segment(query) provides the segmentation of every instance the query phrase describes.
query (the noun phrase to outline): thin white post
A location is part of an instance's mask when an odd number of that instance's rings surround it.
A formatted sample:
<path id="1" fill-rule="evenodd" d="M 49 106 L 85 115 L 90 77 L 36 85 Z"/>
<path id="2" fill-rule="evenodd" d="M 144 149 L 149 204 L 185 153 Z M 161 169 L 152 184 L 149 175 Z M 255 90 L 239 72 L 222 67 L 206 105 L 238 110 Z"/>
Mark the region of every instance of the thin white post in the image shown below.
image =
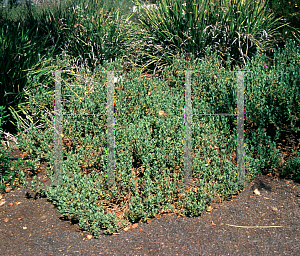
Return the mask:
<path id="1" fill-rule="evenodd" d="M 115 142 L 114 129 L 115 125 L 114 114 L 114 81 L 113 76 L 114 78 L 114 72 L 112 71 L 108 71 L 107 74 L 108 85 L 107 90 L 107 157 L 108 161 L 107 168 L 108 173 L 107 182 L 111 185 L 115 185 L 115 175 L 114 177 L 115 165 L 114 154 Z"/>
<path id="2" fill-rule="evenodd" d="M 62 127 L 61 96 L 61 71 L 55 71 L 55 102 L 54 111 L 55 115 L 54 124 L 54 151 L 55 155 L 54 166 L 55 178 L 54 184 L 55 186 L 59 185 L 63 185 L 62 182 L 62 135 L 63 137 L 62 131 Z"/>
<path id="3" fill-rule="evenodd" d="M 244 72 L 253 72 L 251 71 L 229 71 L 232 72 L 238 72 L 237 75 L 237 167 L 238 171 L 237 182 L 235 183 L 229 183 L 229 185 L 240 185 L 244 183 L 245 181 L 245 169 L 244 160 L 245 156 L 244 143 L 244 116 L 245 112 L 244 101 Z"/>

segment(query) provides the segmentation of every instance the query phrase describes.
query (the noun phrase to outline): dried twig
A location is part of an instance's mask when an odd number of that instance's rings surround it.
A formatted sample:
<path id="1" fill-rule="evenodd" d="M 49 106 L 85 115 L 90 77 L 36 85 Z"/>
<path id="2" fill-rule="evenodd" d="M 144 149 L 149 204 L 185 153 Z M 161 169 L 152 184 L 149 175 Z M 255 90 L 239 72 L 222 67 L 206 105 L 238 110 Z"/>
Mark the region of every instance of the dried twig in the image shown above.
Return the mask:
<path id="1" fill-rule="evenodd" d="M 240 226 L 227 224 L 226 225 L 235 227 L 248 228 L 269 228 L 280 227 L 284 227 L 286 226 Z M 292 227 L 285 227 L 287 228 L 291 228 Z"/>

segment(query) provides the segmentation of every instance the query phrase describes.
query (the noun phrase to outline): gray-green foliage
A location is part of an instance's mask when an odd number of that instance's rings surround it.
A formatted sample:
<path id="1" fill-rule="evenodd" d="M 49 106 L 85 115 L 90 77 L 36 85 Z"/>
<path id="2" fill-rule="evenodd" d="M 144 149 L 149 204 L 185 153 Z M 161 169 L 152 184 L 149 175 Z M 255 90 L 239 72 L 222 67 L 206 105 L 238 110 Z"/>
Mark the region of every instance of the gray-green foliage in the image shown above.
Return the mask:
<path id="1" fill-rule="evenodd" d="M 69 148 L 66 144 L 63 148 L 63 179 L 67 185 L 55 187 L 38 187 L 57 207 L 62 214 L 79 218 L 81 227 L 92 232 L 98 238 L 101 228 L 108 234 L 113 233 L 133 222 L 147 219 L 168 208 L 177 213 L 189 216 L 198 216 L 212 201 L 216 194 L 220 194 L 225 198 L 229 198 L 244 186 L 230 186 L 229 182 L 235 181 L 236 173 L 235 161 L 233 157 L 236 149 L 236 127 L 232 126 L 234 117 L 210 117 L 194 116 L 192 125 L 193 172 L 193 182 L 202 185 L 189 188 L 175 187 L 174 183 L 183 182 L 184 98 L 184 74 L 176 71 L 190 69 L 199 71 L 191 76 L 193 103 L 193 113 L 236 113 L 236 73 L 230 73 L 228 69 L 220 68 L 221 62 L 209 47 L 204 60 L 196 62 L 186 62 L 181 55 L 173 60 L 173 64 L 163 69 L 163 79 L 140 77 L 137 69 L 123 75 L 123 82 L 119 81 L 115 85 L 115 111 L 116 123 L 115 130 L 116 182 L 124 186 L 119 187 L 100 184 L 106 181 L 106 116 L 64 116 L 63 125 L 64 138 L 73 143 Z M 274 61 L 268 69 L 264 68 L 265 56 L 255 56 L 251 62 L 247 61 L 245 69 L 254 73 L 246 73 L 244 78 L 245 94 L 246 128 L 250 120 L 262 125 L 259 129 L 245 139 L 245 164 L 247 181 L 252 180 L 259 173 L 277 167 L 281 157 L 274 142 L 262 128 L 265 120 L 274 121 L 280 132 L 283 123 L 292 122 L 299 114 L 299 61 L 299 51 L 293 43 L 288 45 L 284 52 L 276 54 Z M 93 74 L 85 70 L 73 69 L 68 63 L 57 60 L 49 69 L 48 76 L 54 78 L 53 72 L 58 69 L 67 70 L 70 76 L 62 76 L 62 98 L 66 99 L 65 95 L 75 95 L 62 105 L 66 113 L 105 113 L 107 76 L 99 70 L 123 70 L 120 60 L 99 66 Z M 18 138 L 19 148 L 29 153 L 38 160 L 41 156 L 50 159 L 48 175 L 52 182 L 54 174 L 53 128 L 54 90 L 53 83 L 47 86 L 33 86 L 34 90 L 27 92 L 29 103 L 27 112 L 32 119 L 28 128 L 18 120 L 19 127 L 30 129 Z M 28 76 L 29 80 L 36 84 L 41 82 L 38 73 Z M 141 163 L 142 168 L 133 173 L 133 159 Z M 72 71 L 81 76 L 81 82 L 75 79 Z M 118 211 L 124 213 L 123 217 L 115 217 Z M 290 116 L 283 115 L 283 111 L 290 111 Z M 281 104 L 287 98 L 289 104 Z M 40 71 L 45 73 L 47 65 Z M 165 115 L 159 115 L 159 111 L 164 111 Z M 31 186 L 35 190 L 35 182 Z M 284 58 L 288 55 L 294 58 Z M 293 166 L 297 163 L 295 158 Z"/>

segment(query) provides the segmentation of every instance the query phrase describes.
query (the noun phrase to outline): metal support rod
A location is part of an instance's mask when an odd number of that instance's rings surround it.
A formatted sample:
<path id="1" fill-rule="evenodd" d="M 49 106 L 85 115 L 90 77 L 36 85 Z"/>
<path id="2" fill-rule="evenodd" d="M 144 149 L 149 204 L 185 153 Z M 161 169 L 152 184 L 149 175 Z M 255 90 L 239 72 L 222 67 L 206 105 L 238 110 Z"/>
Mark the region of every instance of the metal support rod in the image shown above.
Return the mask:
<path id="1" fill-rule="evenodd" d="M 232 72 L 238 72 L 237 75 L 237 171 L 238 169 L 237 178 L 237 182 L 235 183 L 230 182 L 229 185 L 240 185 L 244 183 L 245 181 L 245 165 L 244 163 L 245 159 L 244 138 L 245 133 L 244 130 L 244 116 L 245 112 L 244 101 L 244 72 L 253 72 L 251 71 L 229 71 Z"/>
<path id="2" fill-rule="evenodd" d="M 186 186 L 190 182 L 192 182 L 192 128 L 191 130 L 192 114 L 191 93 L 191 71 L 185 71 L 185 112 L 184 116 L 185 128 L 185 136 L 184 157 L 184 182 Z"/>
<path id="3" fill-rule="evenodd" d="M 55 115 L 54 126 L 54 154 L 55 152 L 54 169 L 55 171 L 54 186 L 61 185 L 65 185 L 62 181 L 62 136 L 63 138 L 62 129 L 62 116 L 61 107 L 62 109 L 61 102 L 61 71 L 55 71 L 55 107 L 54 111 Z"/>
<path id="4" fill-rule="evenodd" d="M 114 129 L 115 125 L 114 112 L 114 84 L 113 80 L 114 76 L 114 72 L 112 71 L 108 71 L 107 74 L 108 85 L 107 88 L 107 157 L 108 161 L 107 168 L 108 173 L 107 182 L 111 185 L 115 185 L 115 178 L 114 174 L 115 170 L 115 161 L 114 156 L 115 142 Z"/>

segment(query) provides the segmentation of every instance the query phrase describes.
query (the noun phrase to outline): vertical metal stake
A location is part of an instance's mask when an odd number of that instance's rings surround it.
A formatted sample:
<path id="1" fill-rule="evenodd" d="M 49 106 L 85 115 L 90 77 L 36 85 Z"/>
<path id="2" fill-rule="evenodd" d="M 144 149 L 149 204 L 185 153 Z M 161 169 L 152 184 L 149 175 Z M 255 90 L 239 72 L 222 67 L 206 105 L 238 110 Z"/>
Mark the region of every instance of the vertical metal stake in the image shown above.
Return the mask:
<path id="1" fill-rule="evenodd" d="M 251 71 L 237 71 L 237 168 L 238 170 L 237 177 L 237 181 L 236 183 L 230 182 L 229 185 L 242 185 L 245 181 L 245 170 L 244 159 L 245 155 L 244 144 L 244 116 L 245 112 L 244 103 L 244 72 L 253 72 Z M 229 71 L 232 72 L 236 72 L 236 71 Z"/>
<path id="2" fill-rule="evenodd" d="M 237 76 L 237 96 L 238 100 L 237 105 L 237 160 L 238 172 L 237 183 L 240 184 L 244 183 L 245 179 L 244 156 L 245 158 L 244 141 L 244 111 L 245 113 L 244 106 L 244 73 L 238 71 Z"/>
<path id="3" fill-rule="evenodd" d="M 55 122 L 54 129 L 54 149 L 55 157 L 54 164 L 55 180 L 53 185 L 55 186 L 59 185 L 63 185 L 62 180 L 62 123 L 61 102 L 61 71 L 55 71 L 55 110 L 54 108 L 55 117 L 54 124 Z"/>
<path id="4" fill-rule="evenodd" d="M 192 147 L 192 131 L 191 127 L 192 117 L 191 94 L 191 71 L 189 70 L 185 72 L 185 115 L 184 113 L 185 121 L 185 136 L 184 157 L 184 182 L 186 186 L 190 182 L 192 182 L 192 153 L 191 155 Z"/>
<path id="5" fill-rule="evenodd" d="M 114 71 L 108 71 L 107 74 L 108 83 L 107 92 L 107 155 L 108 153 L 107 158 L 108 162 L 107 165 L 108 176 L 107 180 L 108 184 L 113 185 L 115 185 L 115 177 L 114 172 L 115 168 L 114 151 L 115 144 L 114 131 L 115 122 L 114 117 L 114 80 L 113 82 L 114 75 Z"/>

